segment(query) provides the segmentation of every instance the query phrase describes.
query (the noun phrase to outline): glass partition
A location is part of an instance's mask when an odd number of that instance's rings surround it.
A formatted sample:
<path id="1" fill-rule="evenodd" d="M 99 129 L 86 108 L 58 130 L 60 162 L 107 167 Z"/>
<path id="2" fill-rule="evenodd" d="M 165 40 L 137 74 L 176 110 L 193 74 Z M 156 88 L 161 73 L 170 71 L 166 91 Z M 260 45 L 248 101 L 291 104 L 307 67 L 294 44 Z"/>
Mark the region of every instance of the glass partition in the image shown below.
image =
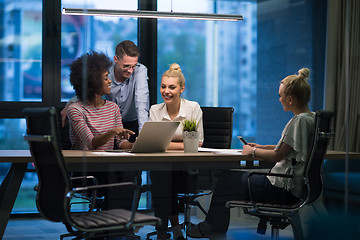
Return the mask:
<path id="1" fill-rule="evenodd" d="M 42 19 L 42 0 L 20 0 L 18 1 L 0 1 L 0 60 L 0 101 L 4 104 L 18 102 L 41 102 L 43 97 L 42 92 L 42 28 L 43 24 Z M 13 118 L 2 118 L 0 121 L 0 150 L 6 150 L 28 149 L 28 144 L 22 139 L 26 129 L 25 119 Z M 36 211 L 35 200 L 36 193 L 33 190 L 37 178 L 34 172 L 26 173 L 23 183 L 13 210 L 14 212 L 25 211 Z M 10 163 L 0 163 L 0 181 L 2 181 L 10 167 Z"/>
<path id="2" fill-rule="evenodd" d="M 234 107 L 233 132 L 233 148 L 240 148 L 241 144 L 236 136 L 241 135 L 248 141 L 263 144 L 276 144 L 284 126 L 291 117 L 290 113 L 284 113 L 278 99 L 278 83 L 289 74 L 296 74 L 300 68 L 307 67 L 312 70 L 311 81 L 312 91 L 311 110 L 322 109 L 324 72 L 325 24 L 319 25 L 312 2 L 299 0 L 291 1 L 222 1 L 158 0 L 158 11 L 198 12 L 205 13 L 240 14 L 244 16 L 244 21 L 228 22 L 158 19 L 158 70 L 158 79 L 150 80 L 150 84 L 160 84 L 161 76 L 171 63 L 177 62 L 181 67 L 186 79 L 186 89 L 182 97 L 198 102 L 202 106 Z M 42 62 L 42 0 L 24 0 L 22 1 L 0 1 L 2 14 L 0 65 L 0 102 L 41 102 L 43 97 Z M 69 82 L 69 64 L 77 57 L 91 49 L 104 52 L 112 59 L 115 47 L 121 40 L 129 39 L 137 44 L 138 19 L 134 18 L 67 16 L 62 15 L 61 34 L 61 100 L 66 101 L 75 94 Z M 25 120 L 4 118 L 0 120 L 0 149 L 27 149 L 27 144 L 22 139 L 22 135 L 25 131 Z M 103 8 L 137 10 L 137 1 L 129 1 L 63 0 L 60 7 Z M 158 103 L 163 101 L 158 94 Z M 27 185 L 32 188 L 33 182 Z"/>

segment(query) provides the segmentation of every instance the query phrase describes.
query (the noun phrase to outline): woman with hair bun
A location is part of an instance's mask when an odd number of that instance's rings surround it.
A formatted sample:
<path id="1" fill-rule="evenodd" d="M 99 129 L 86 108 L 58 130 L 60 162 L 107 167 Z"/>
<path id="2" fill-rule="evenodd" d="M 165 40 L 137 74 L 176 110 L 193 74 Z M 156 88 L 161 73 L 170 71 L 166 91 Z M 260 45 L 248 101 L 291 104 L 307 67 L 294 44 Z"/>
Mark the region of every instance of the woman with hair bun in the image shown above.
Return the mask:
<path id="1" fill-rule="evenodd" d="M 157 226 L 157 239 L 167 239 L 166 232 L 169 219 L 172 225 L 173 239 L 178 240 L 184 239 L 178 219 L 179 206 L 177 199 L 177 194 L 190 192 L 194 190 L 197 175 L 188 173 L 187 171 L 151 171 L 150 175 L 152 183 L 152 197 L 155 216 L 161 218 L 162 222 L 161 226 Z M 203 134 L 202 111 L 198 103 L 181 98 L 181 94 L 185 89 L 185 79 L 180 67 L 177 63 L 173 63 L 167 71 L 162 76 L 160 88 L 160 92 L 164 102 L 159 104 L 153 105 L 150 109 L 149 121 L 182 121 L 185 119 L 193 119 L 198 122 L 199 146 L 201 146 L 203 141 Z M 172 150 L 183 150 L 184 148 L 181 124 L 180 124 L 168 148 Z"/>
<path id="2" fill-rule="evenodd" d="M 255 175 L 251 175 L 249 179 L 250 181 L 253 200 L 256 202 L 289 204 L 297 202 L 303 197 L 305 185 L 301 176 L 304 170 L 309 152 L 314 130 L 314 120 L 315 114 L 309 110 L 308 103 L 310 101 L 311 89 L 307 79 L 309 78 L 310 70 L 305 68 L 299 70 L 298 75 L 289 75 L 280 82 L 279 91 L 279 100 L 283 107 L 284 111 L 290 111 L 295 115 L 286 125 L 283 131 L 280 139 L 277 145 L 263 145 L 252 143 L 243 146 L 242 155 L 250 155 L 258 160 L 272 162 L 276 165 L 271 169 L 270 173 L 280 173 L 293 175 L 295 178 L 284 178 L 272 176 Z M 218 178 L 206 220 L 188 229 L 187 236 L 194 238 L 208 238 L 213 237 L 217 239 L 221 239 L 225 237 L 229 225 L 230 217 L 230 209 L 225 207 L 225 203 L 230 200 L 250 200 L 247 180 L 249 173 L 242 171 L 226 171 Z"/>

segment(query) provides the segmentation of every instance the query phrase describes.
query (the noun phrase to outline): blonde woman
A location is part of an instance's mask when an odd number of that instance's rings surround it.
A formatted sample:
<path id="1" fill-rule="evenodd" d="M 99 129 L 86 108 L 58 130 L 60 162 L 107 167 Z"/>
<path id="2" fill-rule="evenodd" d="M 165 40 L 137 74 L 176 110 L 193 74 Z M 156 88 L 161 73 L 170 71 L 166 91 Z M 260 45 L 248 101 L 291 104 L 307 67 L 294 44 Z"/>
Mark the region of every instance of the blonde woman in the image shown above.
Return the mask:
<path id="1" fill-rule="evenodd" d="M 303 196 L 304 186 L 301 176 L 304 169 L 309 151 L 314 129 L 314 114 L 309 110 L 308 103 L 310 100 L 311 91 L 310 86 L 307 80 L 309 76 L 309 69 L 305 68 L 299 70 L 298 75 L 291 75 L 282 80 L 279 87 L 279 100 L 283 107 L 284 111 L 290 111 L 295 115 L 287 124 L 277 145 L 260 145 L 255 143 L 251 143 L 244 145 L 242 154 L 247 155 L 251 155 L 258 160 L 272 162 L 276 164 L 271 170 L 272 173 L 281 173 L 294 175 L 294 179 L 287 179 L 273 176 L 251 175 L 250 180 L 253 200 L 258 202 L 271 203 L 293 203 L 298 201 Z M 225 237 L 229 225 L 230 217 L 230 209 L 225 207 L 225 203 L 230 200 L 249 200 L 249 192 L 247 178 L 249 172 L 235 171 L 227 171 L 220 176 L 217 182 L 206 219 L 202 222 L 188 229 L 187 236 L 194 238 L 212 238 L 221 239 Z"/>
<path id="2" fill-rule="evenodd" d="M 196 174 L 190 174 L 186 171 L 174 171 L 170 172 L 162 171 L 151 171 L 150 175 L 152 183 L 152 194 L 154 211 L 156 216 L 162 219 L 162 225 L 157 228 L 158 232 L 157 239 L 166 239 L 166 230 L 170 219 L 173 231 L 173 239 L 178 240 L 184 239 L 178 219 L 179 207 L 177 201 L 177 193 L 185 193 L 195 189 L 190 188 L 196 180 Z M 203 141 L 202 111 L 198 103 L 181 98 L 181 95 L 185 89 L 185 79 L 180 67 L 178 64 L 174 63 L 170 67 L 163 75 L 161 81 L 160 92 L 163 99 L 164 103 L 153 105 L 150 109 L 149 121 L 182 121 L 185 119 L 195 119 L 199 124 L 198 128 L 199 136 L 199 146 L 201 146 Z M 167 149 L 180 150 L 184 149 L 181 123 Z"/>

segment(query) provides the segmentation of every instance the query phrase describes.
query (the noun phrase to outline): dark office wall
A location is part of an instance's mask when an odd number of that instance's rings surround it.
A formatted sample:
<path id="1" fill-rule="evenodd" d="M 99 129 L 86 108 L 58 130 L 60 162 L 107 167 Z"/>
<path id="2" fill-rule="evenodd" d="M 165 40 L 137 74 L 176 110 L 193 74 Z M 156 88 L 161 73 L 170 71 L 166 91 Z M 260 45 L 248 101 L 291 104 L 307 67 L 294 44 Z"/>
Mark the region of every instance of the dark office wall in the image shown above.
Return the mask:
<path id="1" fill-rule="evenodd" d="M 310 82 L 313 92 L 310 104 L 311 110 L 315 111 L 322 108 L 324 80 L 325 41 L 327 0 L 311 1 L 296 0 L 288 1 L 286 6 L 282 1 L 258 1 L 258 48 L 257 91 L 257 118 L 256 141 L 260 143 L 276 144 L 278 140 L 270 136 L 280 136 L 282 130 L 289 119 L 293 116 L 291 112 L 285 113 L 279 101 L 278 92 L 279 83 L 286 76 L 292 74 L 296 74 L 299 69 L 306 67 L 311 69 Z"/>

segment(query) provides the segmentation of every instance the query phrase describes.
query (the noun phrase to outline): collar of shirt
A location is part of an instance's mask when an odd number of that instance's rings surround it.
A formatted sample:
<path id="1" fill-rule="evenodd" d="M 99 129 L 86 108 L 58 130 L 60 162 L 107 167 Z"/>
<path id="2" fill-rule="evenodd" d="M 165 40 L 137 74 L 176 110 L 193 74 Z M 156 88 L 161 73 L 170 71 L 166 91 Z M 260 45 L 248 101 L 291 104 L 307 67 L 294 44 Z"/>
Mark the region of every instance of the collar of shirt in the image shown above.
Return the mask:
<path id="1" fill-rule="evenodd" d="M 112 79 L 112 84 L 119 86 L 126 85 L 130 84 L 129 83 L 130 78 L 125 79 L 125 81 L 123 82 L 119 82 L 115 80 L 115 77 L 113 81 Z"/>
<path id="2" fill-rule="evenodd" d="M 186 118 L 186 111 L 185 102 L 183 98 L 181 98 L 180 105 L 180 107 L 178 115 L 172 120 L 171 120 L 167 111 L 167 108 L 165 103 L 164 106 L 162 110 L 163 114 L 162 112 L 163 117 L 162 120 L 175 121 L 181 121 Z"/>

